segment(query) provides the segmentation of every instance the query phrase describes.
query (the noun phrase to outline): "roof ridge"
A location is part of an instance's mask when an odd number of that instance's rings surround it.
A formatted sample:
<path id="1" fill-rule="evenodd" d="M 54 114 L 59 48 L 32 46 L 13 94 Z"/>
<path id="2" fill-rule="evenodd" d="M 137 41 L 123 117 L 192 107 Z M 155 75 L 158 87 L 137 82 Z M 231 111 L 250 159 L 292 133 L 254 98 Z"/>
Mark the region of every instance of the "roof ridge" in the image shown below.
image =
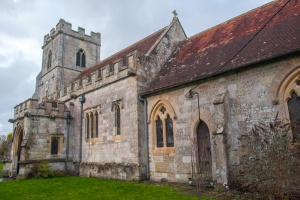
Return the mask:
<path id="1" fill-rule="evenodd" d="M 128 49 L 136 44 L 141 42 L 142 41 L 147 39 L 156 34 L 164 29 L 165 29 L 169 26 L 166 26 L 153 33 L 145 37 L 130 45 L 121 50 L 120 50 L 113 54 L 103 60 L 99 61 L 96 65 L 109 59 L 115 56 L 115 55 L 120 53 L 121 52 L 126 51 L 124 50 Z"/>
<path id="2" fill-rule="evenodd" d="M 270 2 L 269 2 L 258 7 L 252 9 L 248 11 L 237 16 L 227 20 L 221 23 L 204 30 L 191 36 L 188 38 L 186 39 L 190 39 L 197 36 L 209 31 L 211 31 L 211 30 L 221 26 L 235 20 L 239 18 L 241 18 L 256 10 L 257 10 L 269 5 L 269 4 L 273 4 L 279 0 L 274 0 Z"/>

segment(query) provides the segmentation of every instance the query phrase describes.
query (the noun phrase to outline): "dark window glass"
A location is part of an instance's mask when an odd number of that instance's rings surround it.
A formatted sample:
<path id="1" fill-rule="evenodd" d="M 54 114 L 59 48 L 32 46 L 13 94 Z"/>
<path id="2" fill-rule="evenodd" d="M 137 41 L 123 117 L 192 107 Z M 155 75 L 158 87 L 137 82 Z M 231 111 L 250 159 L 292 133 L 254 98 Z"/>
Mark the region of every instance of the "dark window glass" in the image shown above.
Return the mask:
<path id="1" fill-rule="evenodd" d="M 94 138 L 94 118 L 92 112 L 90 117 L 91 129 L 91 138 Z"/>
<path id="2" fill-rule="evenodd" d="M 174 147 L 174 143 L 173 128 L 173 122 L 169 115 L 168 114 L 166 121 L 166 137 L 167 147 Z"/>
<path id="3" fill-rule="evenodd" d="M 57 138 L 53 138 L 51 142 L 51 155 L 57 155 L 58 153 L 58 139 Z"/>
<path id="4" fill-rule="evenodd" d="M 163 127 L 162 120 L 158 117 L 157 121 L 156 122 L 156 133 L 157 143 L 157 147 L 162 147 L 164 146 L 163 141 Z"/>
<path id="5" fill-rule="evenodd" d="M 300 99 L 294 91 L 291 96 L 291 99 L 288 100 L 288 107 L 290 119 L 292 131 L 293 139 L 293 141 L 300 140 Z"/>
<path id="6" fill-rule="evenodd" d="M 47 67 L 47 69 L 51 68 L 52 54 L 52 53 L 50 49 L 48 56 Z"/>
<path id="7" fill-rule="evenodd" d="M 89 117 L 87 114 L 86 119 L 86 139 L 89 139 Z"/>
<path id="8" fill-rule="evenodd" d="M 76 57 L 76 66 L 80 66 L 80 58 L 81 56 L 79 51 L 78 50 Z"/>
<path id="9" fill-rule="evenodd" d="M 98 138 L 98 114 L 96 111 L 95 116 L 96 120 L 95 127 L 96 136 L 94 137 Z"/>
<path id="10" fill-rule="evenodd" d="M 82 58 L 81 66 L 84 67 L 85 67 L 85 54 L 83 52 L 82 55 L 81 60 Z"/>
<path id="11" fill-rule="evenodd" d="M 115 118 L 116 122 L 116 134 L 119 135 L 120 135 L 121 131 L 120 133 L 120 127 L 121 129 L 120 125 L 121 121 L 120 123 L 120 109 L 119 105 L 116 105 L 115 115 L 117 116 L 115 116 L 116 120 Z"/>
<path id="12" fill-rule="evenodd" d="M 76 57 L 76 66 L 78 66 L 85 67 L 86 65 L 86 60 L 84 51 L 81 49 L 77 52 Z"/>

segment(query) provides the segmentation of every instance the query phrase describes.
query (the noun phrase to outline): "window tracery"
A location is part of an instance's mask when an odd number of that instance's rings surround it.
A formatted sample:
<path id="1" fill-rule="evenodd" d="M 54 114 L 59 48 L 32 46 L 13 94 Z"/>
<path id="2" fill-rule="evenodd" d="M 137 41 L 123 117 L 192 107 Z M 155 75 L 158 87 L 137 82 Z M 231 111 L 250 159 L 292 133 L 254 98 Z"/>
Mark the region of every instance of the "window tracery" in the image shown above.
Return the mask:
<path id="1" fill-rule="evenodd" d="M 99 110 L 91 109 L 87 111 L 85 111 L 85 125 L 86 135 L 86 139 L 91 139 L 100 137 L 99 136 L 99 117 Z"/>
<path id="2" fill-rule="evenodd" d="M 167 108 L 163 105 L 161 105 L 155 114 L 155 129 L 154 127 L 155 134 L 154 132 L 155 138 L 155 147 L 158 148 L 163 148 L 174 147 L 174 139 L 173 120 Z"/>
<path id="3" fill-rule="evenodd" d="M 86 67 L 86 62 L 85 64 L 86 60 L 85 62 L 86 57 L 85 59 L 85 54 L 83 50 L 81 49 L 80 48 L 76 55 L 76 66 Z"/>

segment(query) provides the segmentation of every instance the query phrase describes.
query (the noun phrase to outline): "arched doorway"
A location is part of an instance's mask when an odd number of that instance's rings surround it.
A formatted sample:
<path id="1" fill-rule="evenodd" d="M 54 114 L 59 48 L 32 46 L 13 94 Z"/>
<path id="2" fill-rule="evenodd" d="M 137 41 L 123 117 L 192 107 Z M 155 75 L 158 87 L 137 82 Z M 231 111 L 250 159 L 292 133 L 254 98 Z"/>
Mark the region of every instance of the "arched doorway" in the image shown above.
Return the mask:
<path id="1" fill-rule="evenodd" d="M 210 179 L 212 178 L 212 161 L 211 152 L 210 135 L 208 127 L 203 121 L 201 121 L 198 126 L 197 129 L 197 135 L 198 155 L 198 159 L 200 163 L 200 172 L 203 178 Z"/>
<path id="2" fill-rule="evenodd" d="M 13 143 L 14 144 L 13 151 L 13 167 L 16 171 L 16 175 L 20 174 L 19 173 L 19 162 L 21 159 L 21 144 L 23 140 L 23 128 L 20 126 L 18 126 L 15 131 Z"/>

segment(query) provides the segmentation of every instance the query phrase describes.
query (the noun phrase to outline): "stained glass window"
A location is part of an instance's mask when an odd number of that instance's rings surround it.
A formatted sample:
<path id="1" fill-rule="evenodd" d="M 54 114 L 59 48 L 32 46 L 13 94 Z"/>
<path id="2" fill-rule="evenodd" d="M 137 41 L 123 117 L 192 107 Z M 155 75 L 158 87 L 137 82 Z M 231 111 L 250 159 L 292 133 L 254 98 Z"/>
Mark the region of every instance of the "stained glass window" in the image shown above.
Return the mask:
<path id="1" fill-rule="evenodd" d="M 156 135 L 157 143 L 157 147 L 162 147 L 164 146 L 163 137 L 163 127 L 162 120 L 160 118 L 159 116 L 156 122 Z"/>
<path id="2" fill-rule="evenodd" d="M 173 128 L 173 120 L 169 117 L 171 116 L 167 115 L 166 124 L 166 139 L 167 147 L 174 147 L 174 143 Z"/>

